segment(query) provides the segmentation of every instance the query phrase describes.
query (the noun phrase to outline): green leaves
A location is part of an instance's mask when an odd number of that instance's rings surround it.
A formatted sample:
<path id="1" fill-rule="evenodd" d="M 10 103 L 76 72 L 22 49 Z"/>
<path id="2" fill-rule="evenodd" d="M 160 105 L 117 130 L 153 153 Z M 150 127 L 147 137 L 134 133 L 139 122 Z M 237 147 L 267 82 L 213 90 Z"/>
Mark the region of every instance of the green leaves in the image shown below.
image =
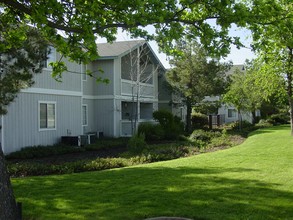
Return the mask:
<path id="1" fill-rule="evenodd" d="M 20 14 L 19 19 L 22 20 L 27 19 L 29 23 L 34 24 L 45 34 L 47 39 L 61 52 L 67 57 L 70 57 L 76 61 L 81 58 L 75 54 L 79 53 L 73 49 L 71 54 L 65 50 L 63 43 L 56 37 L 61 33 L 68 39 L 67 46 L 71 48 L 78 48 L 81 44 L 87 49 L 81 53 L 86 53 L 82 58 L 87 59 L 91 58 L 97 54 L 95 47 L 95 41 L 97 36 L 104 37 L 109 41 L 113 41 L 118 27 L 129 31 L 132 37 L 142 37 L 148 39 L 156 39 L 164 52 L 171 54 L 175 52 L 172 40 L 178 40 L 183 36 L 189 36 L 194 39 L 199 37 L 204 47 L 217 56 L 224 55 L 229 52 L 229 44 L 233 43 L 233 39 L 228 36 L 228 28 L 232 22 L 244 26 L 251 10 L 242 2 L 230 0 L 194 1 L 155 0 L 117 1 L 110 0 L 102 1 L 88 1 L 52 0 L 48 2 L 43 0 L 21 1 L 11 1 L 1 0 L 4 9 L 14 14 L 11 18 L 11 23 L 16 14 Z M 146 32 L 144 28 L 149 25 L 154 26 L 156 35 Z M 214 27 L 207 21 L 213 19 L 218 27 Z M 8 9 L 14 9 L 10 11 Z"/>
<path id="2" fill-rule="evenodd" d="M 221 94 L 226 85 L 225 77 L 225 72 L 229 66 L 228 64 L 221 64 L 215 60 L 210 60 L 206 50 L 201 45 L 196 42 L 185 41 L 177 42 L 177 48 L 182 52 L 181 56 L 177 56 L 171 61 L 174 67 L 167 72 L 167 79 L 171 86 L 182 93 L 185 98 L 190 98 L 193 103 L 197 103 L 201 101 L 206 96 L 216 95 Z"/>
<path id="3" fill-rule="evenodd" d="M 47 49 L 48 43 L 42 36 L 39 31 L 24 24 L 20 23 L 17 26 L 17 30 L 14 23 L 2 23 L 7 20 L 6 14 L 1 14 L 0 17 L 0 89 L 0 115 L 7 113 L 6 107 L 17 95 L 20 90 L 28 87 L 33 84 L 33 74 L 40 73 L 43 67 L 43 61 L 47 59 Z"/>
<path id="4" fill-rule="evenodd" d="M 283 96 L 285 91 L 284 82 L 284 78 L 274 72 L 260 59 L 258 59 L 246 64 L 246 69 L 244 73 L 238 69 L 231 76 L 232 82 L 222 100 L 227 104 L 232 104 L 239 111 L 241 110 L 246 111 L 253 112 L 261 107 L 265 102 L 270 102 L 274 97 L 274 100 L 278 96 L 282 97 L 281 93 Z"/>

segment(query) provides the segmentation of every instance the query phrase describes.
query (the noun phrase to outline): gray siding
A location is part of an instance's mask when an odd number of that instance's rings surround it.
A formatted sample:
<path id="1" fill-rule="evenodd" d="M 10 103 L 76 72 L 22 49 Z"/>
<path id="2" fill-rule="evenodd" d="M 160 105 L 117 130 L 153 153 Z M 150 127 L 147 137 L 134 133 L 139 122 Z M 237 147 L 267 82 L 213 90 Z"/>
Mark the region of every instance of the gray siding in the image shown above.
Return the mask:
<path id="1" fill-rule="evenodd" d="M 103 132 L 105 137 L 106 136 L 111 137 L 115 136 L 114 133 L 114 116 L 116 109 L 114 109 L 114 103 L 113 99 L 110 99 L 106 100 L 95 100 L 95 112 L 96 118 L 95 118 L 98 132 Z"/>
<path id="2" fill-rule="evenodd" d="M 94 90 L 95 86 L 97 86 L 96 80 L 92 77 L 91 76 L 87 76 L 87 80 L 82 82 L 83 86 L 83 95 L 94 95 Z M 95 71 L 94 66 L 93 64 L 89 64 L 91 65 L 87 65 L 87 69 L 88 69 L 93 72 Z"/>
<path id="3" fill-rule="evenodd" d="M 159 101 L 167 101 L 165 100 L 171 101 L 172 97 L 172 91 L 170 90 L 167 82 L 164 75 L 160 75 L 160 77 L 158 77 L 158 95 Z"/>
<path id="4" fill-rule="evenodd" d="M 88 111 L 88 122 L 87 126 L 83 126 L 83 130 L 84 134 L 88 133 L 89 132 L 97 132 L 98 130 L 97 124 L 96 121 L 95 103 L 95 101 L 93 100 L 87 99 L 83 99 L 83 105 L 84 103 L 87 107 Z"/>
<path id="5" fill-rule="evenodd" d="M 97 83 L 94 78 L 93 80 L 92 78 L 93 83 L 93 88 L 94 94 L 90 94 L 89 91 L 84 88 L 84 95 L 96 95 L 94 96 L 100 95 L 98 96 L 105 95 L 113 95 L 114 87 L 114 60 L 97 60 L 99 61 L 95 61 L 93 65 L 93 71 L 98 73 L 95 74 L 96 77 L 100 77 L 109 79 L 109 84 L 101 83 Z M 98 70 L 103 70 L 103 72 L 99 72 L 100 71 Z"/>
<path id="6" fill-rule="evenodd" d="M 67 96 L 45 95 L 25 93 L 20 93 L 18 97 L 8 108 L 8 114 L 4 116 L 3 130 L 4 134 L 4 150 L 6 154 L 20 149 L 27 146 L 42 145 L 51 145 L 60 141 L 61 136 L 66 136 L 68 131 L 70 131 L 72 135 L 80 135 L 82 131 L 81 123 L 81 97 L 75 96 Z M 39 101 L 51 101 L 56 102 L 56 130 L 39 131 Z"/>
<path id="7" fill-rule="evenodd" d="M 49 69 L 44 69 L 42 73 L 40 74 L 35 75 L 34 79 L 35 81 L 35 85 L 34 83 L 33 88 L 39 88 L 56 90 L 75 91 L 81 91 L 81 65 L 74 63 L 69 62 L 66 60 L 64 60 L 67 66 L 68 70 L 68 72 L 64 72 L 61 79 L 59 80 L 62 80 L 62 83 L 57 81 L 51 77 L 51 72 L 53 72 Z M 57 59 L 59 59 L 58 54 L 57 55 Z"/>

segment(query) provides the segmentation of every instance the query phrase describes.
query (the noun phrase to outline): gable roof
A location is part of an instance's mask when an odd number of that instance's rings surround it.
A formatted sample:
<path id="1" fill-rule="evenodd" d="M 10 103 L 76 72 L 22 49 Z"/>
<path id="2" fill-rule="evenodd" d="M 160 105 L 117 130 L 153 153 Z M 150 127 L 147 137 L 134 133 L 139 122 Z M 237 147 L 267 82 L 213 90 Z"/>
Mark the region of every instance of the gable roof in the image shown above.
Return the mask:
<path id="1" fill-rule="evenodd" d="M 101 57 L 116 57 L 122 55 L 122 54 L 131 50 L 147 42 L 144 40 L 135 40 L 133 41 L 120 41 L 109 43 L 101 43 L 97 44 L 98 52 L 98 53 L 100 56 Z"/>
<path id="2" fill-rule="evenodd" d="M 152 56 L 163 70 L 166 71 L 165 67 L 163 65 L 146 40 L 133 40 L 131 41 L 120 41 L 109 43 L 98 43 L 97 45 L 98 53 L 100 57 L 99 59 L 112 59 L 117 57 L 122 56 L 135 49 L 145 44 L 146 44 L 149 49 L 150 49 Z"/>

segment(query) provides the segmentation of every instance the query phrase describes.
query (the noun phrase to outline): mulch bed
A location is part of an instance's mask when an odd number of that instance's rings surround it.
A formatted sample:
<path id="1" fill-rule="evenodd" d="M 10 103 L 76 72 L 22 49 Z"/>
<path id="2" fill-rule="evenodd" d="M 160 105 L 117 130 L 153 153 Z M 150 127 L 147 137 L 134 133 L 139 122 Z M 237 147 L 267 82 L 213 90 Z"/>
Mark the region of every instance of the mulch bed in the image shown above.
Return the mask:
<path id="1" fill-rule="evenodd" d="M 69 153 L 61 155 L 54 155 L 46 157 L 41 158 L 23 159 L 9 159 L 8 161 L 12 163 L 25 162 L 31 163 L 33 162 L 47 164 L 62 164 L 68 162 L 72 162 L 82 160 L 93 160 L 99 158 L 112 158 L 119 157 L 120 154 L 127 151 L 127 147 L 125 146 L 118 146 L 120 147 L 115 147 L 107 148 L 91 151 L 86 151 L 71 153 Z M 233 136 L 232 138 L 232 142 L 236 145 L 240 144 L 246 139 L 240 136 Z M 209 149 L 207 149 L 203 152 L 211 152 L 221 150 L 228 148 L 227 146 L 219 146 Z M 170 141 L 168 142 L 160 142 L 148 143 L 151 144 L 157 144 L 170 143 Z M 194 154 L 200 154 L 200 152 L 196 153 Z"/>
<path id="2" fill-rule="evenodd" d="M 9 159 L 8 161 L 12 163 L 25 162 L 32 162 L 50 164 L 60 164 L 68 162 L 72 162 L 82 160 L 88 160 L 86 159 L 93 160 L 99 158 L 110 158 L 119 157 L 119 153 L 120 154 L 127 151 L 127 149 L 124 145 L 119 147 L 114 147 L 106 149 L 102 149 L 94 151 L 89 151 L 79 152 L 69 153 L 61 155 L 54 155 L 42 158 L 22 159 Z"/>

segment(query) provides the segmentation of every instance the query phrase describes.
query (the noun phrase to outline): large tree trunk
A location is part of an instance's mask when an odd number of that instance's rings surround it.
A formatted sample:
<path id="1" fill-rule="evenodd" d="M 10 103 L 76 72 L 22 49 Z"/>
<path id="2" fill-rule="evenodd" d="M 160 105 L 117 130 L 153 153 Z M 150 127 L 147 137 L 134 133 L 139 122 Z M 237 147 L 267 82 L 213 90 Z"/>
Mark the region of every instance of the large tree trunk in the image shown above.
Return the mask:
<path id="1" fill-rule="evenodd" d="M 8 173 L 6 167 L 4 155 L 0 145 L 0 219 L 3 220 L 16 220 L 18 217 L 16 202 L 13 193 L 12 187 Z"/>

